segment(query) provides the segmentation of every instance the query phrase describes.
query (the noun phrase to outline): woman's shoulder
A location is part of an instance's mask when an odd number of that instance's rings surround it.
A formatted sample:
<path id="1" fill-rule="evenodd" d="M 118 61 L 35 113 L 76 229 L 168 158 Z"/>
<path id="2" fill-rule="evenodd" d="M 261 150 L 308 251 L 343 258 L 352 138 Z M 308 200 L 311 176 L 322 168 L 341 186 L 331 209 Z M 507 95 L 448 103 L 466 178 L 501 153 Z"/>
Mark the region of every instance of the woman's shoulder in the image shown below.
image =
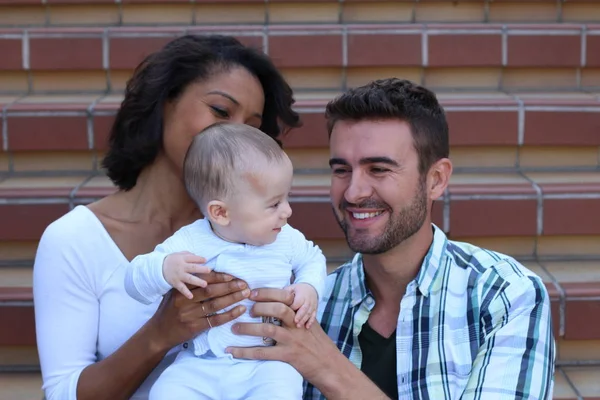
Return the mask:
<path id="1" fill-rule="evenodd" d="M 71 210 L 48 225 L 44 231 L 42 237 L 48 239 L 60 239 L 63 241 L 68 238 L 70 239 L 83 238 L 88 237 L 98 232 L 101 227 L 97 218 L 92 211 L 85 206 L 80 205 L 75 207 Z"/>
<path id="2" fill-rule="evenodd" d="M 102 252 L 106 252 L 108 247 L 114 247 L 114 243 L 97 217 L 88 207 L 81 205 L 74 208 L 47 226 L 42 235 L 40 241 L 40 246 L 64 250 L 71 249 L 75 249 L 79 252 L 90 252 L 95 253 Z"/>

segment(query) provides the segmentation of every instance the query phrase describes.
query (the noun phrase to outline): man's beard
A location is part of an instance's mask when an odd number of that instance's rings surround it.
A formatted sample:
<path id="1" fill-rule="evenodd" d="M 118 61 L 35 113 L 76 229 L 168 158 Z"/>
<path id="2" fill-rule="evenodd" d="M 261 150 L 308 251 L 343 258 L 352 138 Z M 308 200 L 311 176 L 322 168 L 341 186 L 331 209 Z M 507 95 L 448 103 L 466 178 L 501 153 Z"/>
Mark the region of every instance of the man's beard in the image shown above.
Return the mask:
<path id="1" fill-rule="evenodd" d="M 426 180 L 424 177 L 419 179 L 417 191 L 411 203 L 398 212 L 392 212 L 391 208 L 385 203 L 375 200 L 368 200 L 356 205 L 348 203 L 343 199 L 338 209 L 343 213 L 341 217 L 334 211 L 338 223 L 344 232 L 348 245 L 352 251 L 371 255 L 384 253 L 394 248 L 415 234 L 424 224 L 427 214 L 427 197 L 425 188 L 426 184 Z M 372 236 L 369 234 L 360 230 L 352 230 L 346 220 L 346 214 L 345 210 L 348 207 L 385 210 L 388 214 L 388 220 L 381 235 Z"/>

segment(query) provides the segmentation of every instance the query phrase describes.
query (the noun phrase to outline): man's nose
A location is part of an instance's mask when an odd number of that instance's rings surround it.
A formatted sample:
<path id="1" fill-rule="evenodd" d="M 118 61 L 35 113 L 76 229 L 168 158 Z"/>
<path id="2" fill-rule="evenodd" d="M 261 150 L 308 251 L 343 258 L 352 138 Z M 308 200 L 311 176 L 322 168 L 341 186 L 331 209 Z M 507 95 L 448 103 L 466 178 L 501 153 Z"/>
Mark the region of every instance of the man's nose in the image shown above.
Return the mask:
<path id="1" fill-rule="evenodd" d="M 371 197 L 372 193 L 372 187 L 367 180 L 358 173 L 353 174 L 349 185 L 344 194 L 345 199 L 348 203 L 355 204 L 359 204 L 364 200 Z"/>

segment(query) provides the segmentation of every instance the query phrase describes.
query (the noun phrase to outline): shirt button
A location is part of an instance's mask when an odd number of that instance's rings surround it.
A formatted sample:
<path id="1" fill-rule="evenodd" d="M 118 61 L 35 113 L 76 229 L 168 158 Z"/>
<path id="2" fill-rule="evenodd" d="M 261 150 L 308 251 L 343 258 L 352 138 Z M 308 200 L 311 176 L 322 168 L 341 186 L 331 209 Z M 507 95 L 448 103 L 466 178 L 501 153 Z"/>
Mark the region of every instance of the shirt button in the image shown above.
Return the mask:
<path id="1" fill-rule="evenodd" d="M 188 343 L 186 342 L 184 343 L 183 344 L 183 348 L 186 349 L 188 348 Z"/>
<path id="2" fill-rule="evenodd" d="M 369 298 L 366 299 L 366 304 L 369 306 L 373 305 L 373 299 L 369 297 Z"/>

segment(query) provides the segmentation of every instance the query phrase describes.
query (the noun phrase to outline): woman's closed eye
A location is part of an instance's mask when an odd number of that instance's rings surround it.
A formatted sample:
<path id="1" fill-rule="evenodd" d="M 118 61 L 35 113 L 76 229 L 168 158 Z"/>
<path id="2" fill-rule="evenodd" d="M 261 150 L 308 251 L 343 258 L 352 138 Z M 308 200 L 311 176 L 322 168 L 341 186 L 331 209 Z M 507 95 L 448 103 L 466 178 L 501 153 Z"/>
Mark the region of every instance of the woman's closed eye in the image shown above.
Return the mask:
<path id="1" fill-rule="evenodd" d="M 229 112 L 225 109 L 219 107 L 213 106 L 211 106 L 212 111 L 220 118 L 225 118 L 223 119 L 229 118 Z"/>

